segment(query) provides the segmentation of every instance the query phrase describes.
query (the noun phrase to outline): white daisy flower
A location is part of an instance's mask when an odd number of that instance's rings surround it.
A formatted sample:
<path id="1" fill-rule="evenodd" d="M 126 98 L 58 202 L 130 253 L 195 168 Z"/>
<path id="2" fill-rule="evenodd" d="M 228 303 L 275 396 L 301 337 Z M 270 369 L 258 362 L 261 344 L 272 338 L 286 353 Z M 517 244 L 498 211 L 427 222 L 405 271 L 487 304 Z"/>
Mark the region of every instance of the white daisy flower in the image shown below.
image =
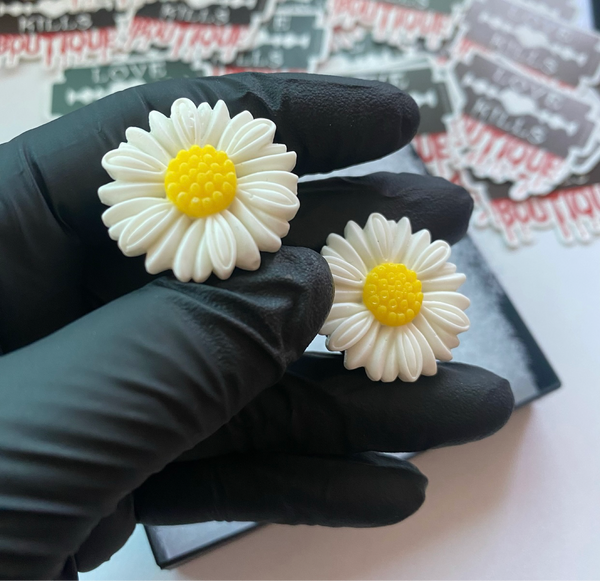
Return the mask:
<path id="1" fill-rule="evenodd" d="M 99 197 L 104 204 L 112 206 L 101 216 L 111 235 L 126 256 L 146 255 L 145 267 L 152 275 L 171 268 L 178 280 L 204 282 L 213 272 L 221 279 L 229 278 L 235 266 L 247 270 L 256 270 L 260 264 L 260 251 L 276 252 L 289 229 L 289 222 L 298 211 L 297 176 L 290 172 L 296 164 L 296 153 L 287 151 L 286 145 L 273 143 L 276 126 L 271 120 L 254 117 L 246 110 L 231 119 L 226 104 L 221 100 L 212 108 L 205 102 L 196 107 L 190 99 L 179 99 L 172 104 L 170 119 L 156 110 L 149 114 L 150 132 L 132 126 L 126 130 L 127 142 L 103 156 L 102 165 L 114 180 L 99 189 Z"/>
<path id="2" fill-rule="evenodd" d="M 470 305 L 469 299 L 456 291 L 466 279 L 464 274 L 456 273 L 456 265 L 447 262 L 451 252 L 449 244 L 439 240 L 432 243 L 429 231 L 422 230 L 412 235 L 410 221 L 406 217 L 396 223 L 379 214 L 371 214 L 363 231 L 353 220 L 347 224 L 343 237 L 331 233 L 321 252 L 331 268 L 335 286 L 335 295 L 332 309 L 319 334 L 327 335 L 326 345 L 330 351 L 345 351 L 344 364 L 349 369 L 364 367 L 370 380 L 389 382 L 398 378 L 406 382 L 415 382 L 420 375 L 435 375 L 437 371 L 436 359 L 447 361 L 452 359 L 451 349 L 460 345 L 457 335 L 469 329 L 469 320 L 463 311 Z"/>

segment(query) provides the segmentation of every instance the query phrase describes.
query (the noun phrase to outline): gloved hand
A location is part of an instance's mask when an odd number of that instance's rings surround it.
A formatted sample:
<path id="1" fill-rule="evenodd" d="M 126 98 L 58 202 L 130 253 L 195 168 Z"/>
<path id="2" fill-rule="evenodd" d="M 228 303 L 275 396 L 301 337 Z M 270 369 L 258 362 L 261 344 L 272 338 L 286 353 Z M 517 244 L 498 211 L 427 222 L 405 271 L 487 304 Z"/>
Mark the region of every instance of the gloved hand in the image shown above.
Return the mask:
<path id="1" fill-rule="evenodd" d="M 219 519 L 349 526 L 375 526 L 397 522 L 413 513 L 423 501 L 427 479 L 409 463 L 370 452 L 416 450 L 474 440 L 495 432 L 509 417 L 514 402 L 507 381 L 478 368 L 456 364 L 442 364 L 436 377 L 424 377 L 414 384 L 372 383 L 362 370 L 345 371 L 339 355 L 301 355 L 324 321 L 332 301 L 332 283 L 327 265 L 317 253 L 329 232 L 341 232 L 349 218 L 364 224 L 369 213 L 379 211 L 391 219 L 409 216 L 415 229 L 430 228 L 433 237 L 455 242 L 465 233 L 472 205 L 466 191 L 436 178 L 387 174 L 300 184 L 301 208 L 279 253 L 263 255 L 258 272 L 236 271 L 227 282 L 211 277 L 206 284 L 180 283 L 169 273 L 154 278 L 145 272 L 142 258 L 125 258 L 102 225 L 98 187 L 110 180 L 99 163 L 104 153 L 117 147 L 129 125 L 147 128 L 150 109 L 168 113 L 173 100 L 186 96 L 195 102 L 225 100 L 233 116 L 245 109 L 277 123 L 276 140 L 298 153 L 297 174 L 322 173 L 380 157 L 405 145 L 415 134 L 419 114 L 411 99 L 393 87 L 380 83 L 301 75 L 240 74 L 227 77 L 172 81 L 134 88 L 105 99 L 0 146 L 0 384 L 0 570 L 8 578 L 52 578 L 72 564 L 84 571 L 99 565 L 125 542 L 136 522 L 167 524 Z"/>

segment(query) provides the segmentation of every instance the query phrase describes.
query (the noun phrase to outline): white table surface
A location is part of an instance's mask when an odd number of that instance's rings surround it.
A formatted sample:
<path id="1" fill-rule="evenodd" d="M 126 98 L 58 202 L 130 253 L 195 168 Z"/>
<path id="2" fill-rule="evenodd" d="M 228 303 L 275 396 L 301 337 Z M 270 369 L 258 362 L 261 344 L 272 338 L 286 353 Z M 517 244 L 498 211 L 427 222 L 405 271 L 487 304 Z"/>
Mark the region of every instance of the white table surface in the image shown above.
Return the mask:
<path id="1" fill-rule="evenodd" d="M 537 244 L 515 251 L 507 250 L 497 234 L 488 230 L 471 233 L 564 384 L 560 390 L 515 413 L 506 427 L 493 437 L 475 444 L 427 452 L 413 461 L 430 479 L 426 504 L 404 523 L 379 529 L 361 530 L 271 525 L 209 553 L 177 569 L 162 572 L 154 562 L 144 531 L 139 526 L 126 545 L 107 563 L 90 573 L 81 575 L 82 579 L 563 579 L 600 579 L 600 268 L 600 236 L 587 246 L 564 247 L 551 232 L 539 233 Z M 43 109 L 52 76 L 34 62 L 13 71 L 0 71 L 0 143 L 47 120 Z"/>

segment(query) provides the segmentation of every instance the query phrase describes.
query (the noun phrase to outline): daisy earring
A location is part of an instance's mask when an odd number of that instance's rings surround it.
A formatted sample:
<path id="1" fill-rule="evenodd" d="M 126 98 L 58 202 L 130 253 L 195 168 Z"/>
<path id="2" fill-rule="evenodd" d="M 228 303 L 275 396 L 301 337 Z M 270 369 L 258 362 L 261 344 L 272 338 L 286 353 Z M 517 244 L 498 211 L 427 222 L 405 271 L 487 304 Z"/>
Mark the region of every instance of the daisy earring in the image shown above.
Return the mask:
<path id="1" fill-rule="evenodd" d="M 389 382 L 399 379 L 406 382 L 415 382 L 420 375 L 435 375 L 437 371 L 436 359 L 447 361 L 452 359 L 451 349 L 459 345 L 458 334 L 469 329 L 469 320 L 463 311 L 470 305 L 469 299 L 456 291 L 466 279 L 464 274 L 456 273 L 456 265 L 447 262 L 451 252 L 449 244 L 440 240 L 432 242 L 429 231 L 423 230 L 413 234 L 407 217 L 398 222 L 390 221 L 380 214 L 372 214 L 363 230 L 352 220 L 346 225 L 344 237 L 331 233 L 321 252 L 330 267 L 334 279 L 335 295 L 332 309 L 319 334 L 327 335 L 326 345 L 330 351 L 344 351 L 344 365 L 349 369 L 364 367 L 370 380 Z"/>
<path id="2" fill-rule="evenodd" d="M 111 237 L 127 257 L 146 254 L 145 267 L 152 275 L 170 269 L 180 281 L 204 282 L 213 272 L 221 279 L 228 278 L 236 266 L 246 270 L 256 270 L 260 265 L 260 251 L 275 252 L 281 247 L 281 239 L 288 233 L 290 221 L 298 211 L 297 176 L 291 172 L 296 162 L 296 153 L 287 151 L 286 145 L 273 143 L 276 126 L 271 120 L 254 117 L 246 110 L 232 118 L 225 103 L 219 100 L 213 108 L 206 102 L 198 106 L 183 97 L 172 104 L 170 118 L 152 110 L 149 116 L 150 132 L 131 126 L 125 133 L 127 141 L 103 156 L 102 165 L 114 181 L 102 186 L 98 192 L 101 201 L 111 207 L 101 216 Z"/>

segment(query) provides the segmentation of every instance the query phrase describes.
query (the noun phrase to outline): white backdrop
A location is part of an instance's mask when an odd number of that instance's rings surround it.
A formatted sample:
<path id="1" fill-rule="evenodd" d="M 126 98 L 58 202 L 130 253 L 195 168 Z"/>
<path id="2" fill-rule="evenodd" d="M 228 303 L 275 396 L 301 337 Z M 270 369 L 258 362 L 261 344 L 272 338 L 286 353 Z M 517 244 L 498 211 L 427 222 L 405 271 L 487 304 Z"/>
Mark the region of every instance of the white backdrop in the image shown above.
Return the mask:
<path id="1" fill-rule="evenodd" d="M 415 459 L 415 463 L 430 479 L 427 502 L 418 513 L 400 525 L 371 530 L 333 529 L 270 525 L 172 571 L 161 571 L 155 564 L 144 533 L 140 526 L 127 544 L 110 561 L 81 579 L 480 579 L 600 579 L 600 340 L 600 238 L 585 246 L 564 247 L 551 232 L 539 233 L 536 244 L 516 251 L 508 250 L 495 232 L 474 230 L 473 236 L 563 382 L 562 389 L 516 413 L 506 427 L 490 439 L 465 446 L 428 452 Z M 44 110 L 51 76 L 32 62 L 14 71 L 0 70 L 0 143 L 47 120 Z"/>

